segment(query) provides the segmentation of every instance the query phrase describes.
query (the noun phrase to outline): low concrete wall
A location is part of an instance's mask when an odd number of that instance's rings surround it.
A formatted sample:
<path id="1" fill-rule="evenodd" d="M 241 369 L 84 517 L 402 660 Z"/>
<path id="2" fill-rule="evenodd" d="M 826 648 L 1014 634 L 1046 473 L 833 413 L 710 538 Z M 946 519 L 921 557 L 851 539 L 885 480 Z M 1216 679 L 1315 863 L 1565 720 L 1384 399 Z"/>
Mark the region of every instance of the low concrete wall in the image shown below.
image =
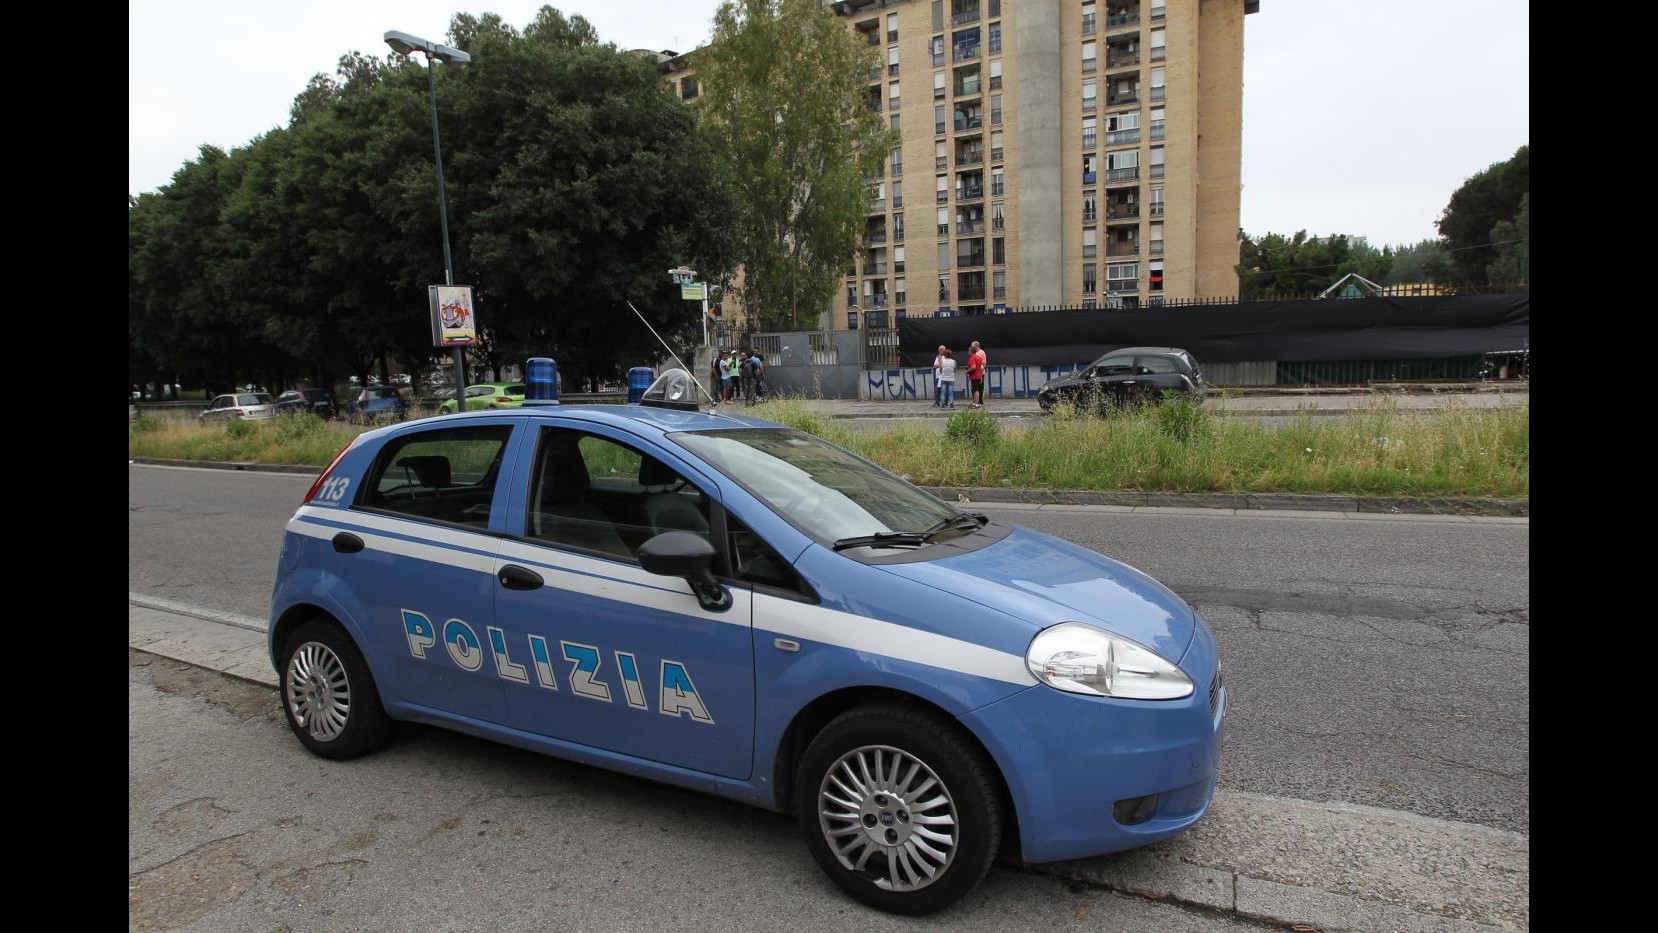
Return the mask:
<path id="1" fill-rule="evenodd" d="M 859 397 L 866 400 L 889 401 L 928 399 L 933 397 L 935 385 L 933 369 L 929 367 L 896 368 L 863 371 Z M 1080 364 L 991 366 L 986 368 L 985 393 L 989 398 L 1033 398 L 1047 382 L 1056 377 L 1073 373 Z M 958 367 L 955 386 L 958 397 L 969 391 L 965 368 Z"/>

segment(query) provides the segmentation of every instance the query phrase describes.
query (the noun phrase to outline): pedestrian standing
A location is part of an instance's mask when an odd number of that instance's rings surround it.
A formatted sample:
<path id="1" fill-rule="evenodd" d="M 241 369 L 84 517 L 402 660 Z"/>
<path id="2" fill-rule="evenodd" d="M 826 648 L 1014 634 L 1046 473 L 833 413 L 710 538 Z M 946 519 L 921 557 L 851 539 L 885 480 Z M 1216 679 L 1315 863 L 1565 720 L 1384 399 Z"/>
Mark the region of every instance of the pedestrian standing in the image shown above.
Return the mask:
<path id="1" fill-rule="evenodd" d="M 725 364 L 725 374 L 728 400 L 734 400 L 738 397 L 739 389 L 739 366 L 738 351 L 732 350 L 727 353 Z"/>
<path id="2" fill-rule="evenodd" d="M 755 347 L 751 351 L 755 370 L 756 390 L 757 398 L 764 400 L 768 395 L 768 387 L 764 378 L 765 366 L 764 357 L 759 347 Z"/>
<path id="3" fill-rule="evenodd" d="M 971 342 L 968 364 L 968 374 L 971 398 L 970 407 L 975 408 L 982 408 L 984 403 L 983 396 L 983 386 L 987 364 L 987 356 L 977 340 Z"/>
<path id="4" fill-rule="evenodd" d="M 934 365 L 936 385 L 937 384 L 935 407 L 953 408 L 953 391 L 957 363 L 953 358 L 953 354 L 947 346 L 940 345 Z"/>
<path id="5" fill-rule="evenodd" d="M 742 397 L 745 404 L 750 405 L 754 404 L 755 382 L 755 373 L 753 355 L 745 350 L 739 354 L 739 369 Z"/>
<path id="6" fill-rule="evenodd" d="M 709 373 L 710 379 L 710 397 L 716 405 L 723 399 L 724 380 L 722 366 L 723 355 L 717 353 L 712 356 Z"/>

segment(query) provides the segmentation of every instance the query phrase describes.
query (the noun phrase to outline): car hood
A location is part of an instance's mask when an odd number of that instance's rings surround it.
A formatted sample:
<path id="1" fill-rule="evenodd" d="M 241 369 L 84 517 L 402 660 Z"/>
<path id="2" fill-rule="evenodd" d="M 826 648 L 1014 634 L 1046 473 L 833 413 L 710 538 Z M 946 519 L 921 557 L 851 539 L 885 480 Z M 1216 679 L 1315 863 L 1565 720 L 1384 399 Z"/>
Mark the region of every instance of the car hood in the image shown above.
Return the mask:
<path id="1" fill-rule="evenodd" d="M 1088 381 L 1084 376 L 1077 374 L 1069 374 L 1055 377 L 1049 380 L 1039 391 L 1050 389 L 1058 389 L 1071 386 L 1079 385 Z"/>
<path id="2" fill-rule="evenodd" d="M 1086 622 L 1141 644 L 1177 664 L 1191 642 L 1196 620 L 1191 606 L 1170 590 L 1136 568 L 1049 535 L 1016 526 L 1007 537 L 989 546 L 937 560 L 881 565 L 883 570 L 968 599 L 1043 628 L 1066 621 Z"/>

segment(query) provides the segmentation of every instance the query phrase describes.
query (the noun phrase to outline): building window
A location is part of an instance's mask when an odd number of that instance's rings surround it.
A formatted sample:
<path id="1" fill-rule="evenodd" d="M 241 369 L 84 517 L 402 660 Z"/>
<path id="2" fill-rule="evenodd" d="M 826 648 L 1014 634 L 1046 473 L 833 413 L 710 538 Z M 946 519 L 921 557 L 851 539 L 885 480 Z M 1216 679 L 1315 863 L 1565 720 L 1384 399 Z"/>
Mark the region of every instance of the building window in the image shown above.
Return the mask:
<path id="1" fill-rule="evenodd" d="M 1088 228 L 1083 231 L 1083 258 L 1088 259 L 1096 258 L 1097 253 L 1097 237 L 1095 228 Z"/>
<path id="2" fill-rule="evenodd" d="M 1005 264 L 1005 237 L 996 237 L 992 239 L 992 264 L 999 265 Z"/>
<path id="3" fill-rule="evenodd" d="M 902 175 L 903 160 L 901 148 L 894 148 L 891 153 L 891 175 L 898 176 Z"/>
<path id="4" fill-rule="evenodd" d="M 895 242 L 901 242 L 905 239 L 904 226 L 904 216 L 901 212 L 893 216 L 893 237 Z"/>
<path id="5" fill-rule="evenodd" d="M 851 308 L 856 307 L 856 289 L 855 285 L 848 285 L 846 295 L 846 307 Z"/>
<path id="6" fill-rule="evenodd" d="M 1002 95 L 991 95 L 991 104 L 990 121 L 992 125 L 1000 125 L 1002 122 Z"/>
<path id="7" fill-rule="evenodd" d="M 894 13 L 889 13 L 886 20 L 887 32 L 887 40 L 889 43 L 898 41 L 898 14 Z"/>
<path id="8" fill-rule="evenodd" d="M 1092 222 L 1096 220 L 1097 216 L 1097 206 L 1096 193 L 1092 191 L 1086 191 L 1083 196 L 1083 218 L 1084 222 Z"/>
<path id="9" fill-rule="evenodd" d="M 894 180 L 892 184 L 892 205 L 894 209 L 901 209 L 903 205 L 902 194 L 902 185 L 901 181 Z"/>
<path id="10" fill-rule="evenodd" d="M 1150 0 L 1150 18 L 1154 21 L 1159 20 L 1164 18 L 1166 14 L 1166 0 Z"/>
<path id="11" fill-rule="evenodd" d="M 1165 149 L 1161 145 L 1150 148 L 1149 169 L 1149 178 L 1164 178 L 1165 168 Z"/>
<path id="12" fill-rule="evenodd" d="M 1095 42 L 1089 41 L 1082 44 L 1082 70 L 1086 73 L 1090 73 L 1096 71 L 1096 50 L 1097 46 Z"/>
<path id="13" fill-rule="evenodd" d="M 942 105 L 935 108 L 935 135 L 941 135 L 946 132 L 945 109 Z"/>
<path id="14" fill-rule="evenodd" d="M 1082 109 L 1085 111 L 1095 111 L 1097 104 L 1097 82 L 1093 79 L 1088 79 L 1083 82 L 1082 99 Z"/>
<path id="15" fill-rule="evenodd" d="M 1139 112 L 1128 112 L 1107 116 L 1106 141 L 1107 145 L 1119 145 L 1139 142 Z"/>
<path id="16" fill-rule="evenodd" d="M 895 279 L 895 303 L 901 305 L 906 303 L 906 279 L 900 276 Z"/>
<path id="17" fill-rule="evenodd" d="M 1097 126 L 1095 117 L 1090 116 L 1083 119 L 1082 124 L 1082 146 L 1085 148 L 1094 148 L 1097 143 Z"/>
<path id="18" fill-rule="evenodd" d="M 933 96 L 935 100 L 942 100 L 945 96 L 945 92 L 946 78 L 944 72 L 934 72 L 934 87 Z"/>
<path id="19" fill-rule="evenodd" d="M 937 175 L 936 180 L 935 199 L 937 203 L 947 203 L 948 199 L 948 177 L 945 175 Z"/>
<path id="20" fill-rule="evenodd" d="M 888 75 L 895 77 L 899 75 L 899 49 L 895 47 L 888 50 Z"/>
<path id="21" fill-rule="evenodd" d="M 1150 100 L 1156 101 L 1165 99 L 1166 68 L 1161 67 L 1151 69 L 1150 90 Z"/>
<path id="22" fill-rule="evenodd" d="M 997 54 L 1001 52 L 1002 48 L 1002 41 L 1001 24 L 998 22 L 991 22 L 988 27 L 988 46 L 989 54 Z"/>
<path id="23" fill-rule="evenodd" d="M 1086 185 L 1095 184 L 1097 177 L 1096 172 L 1098 164 L 1098 157 L 1093 154 L 1084 154 L 1082 162 L 1082 183 Z"/>
<path id="24" fill-rule="evenodd" d="M 948 236 L 949 228 L 949 213 L 947 208 L 940 208 L 937 212 L 937 232 L 940 237 Z M 943 259 L 942 268 L 948 268 L 947 245 L 941 244 L 940 248 Z"/>
<path id="25" fill-rule="evenodd" d="M 900 274 L 905 272 L 906 259 L 905 256 L 905 247 L 899 246 L 894 249 L 893 254 L 893 270 L 895 274 Z M 902 289 L 903 278 L 898 279 L 900 290 Z"/>
<path id="26" fill-rule="evenodd" d="M 1006 272 L 1001 270 L 993 272 L 993 299 L 999 301 L 1005 300 L 1006 296 Z"/>
<path id="27" fill-rule="evenodd" d="M 1152 30 L 1150 45 L 1150 60 L 1154 62 L 1164 60 L 1165 56 L 1166 30 L 1160 28 Z"/>
<path id="28" fill-rule="evenodd" d="M 889 108 L 893 110 L 898 109 L 900 101 L 900 83 L 895 81 L 889 84 Z"/>
<path id="29" fill-rule="evenodd" d="M 1094 294 L 1098 292 L 1097 283 L 1097 267 L 1095 263 L 1090 262 L 1083 264 L 1082 289 L 1084 294 Z"/>
<path id="30" fill-rule="evenodd" d="M 1003 202 L 994 202 L 992 208 L 992 227 L 995 231 L 1004 229 L 1004 206 Z"/>
<path id="31" fill-rule="evenodd" d="M 857 311 L 847 311 L 847 324 L 848 330 L 858 330 L 858 318 L 859 316 Z"/>
<path id="32" fill-rule="evenodd" d="M 1149 138 L 1154 141 L 1163 139 L 1165 135 L 1166 125 L 1165 108 L 1161 107 L 1151 108 L 1149 124 Z"/>
<path id="33" fill-rule="evenodd" d="M 1107 265 L 1106 269 L 1107 291 L 1137 291 L 1138 263 L 1116 263 Z"/>
<path id="34" fill-rule="evenodd" d="M 988 0 L 987 8 L 988 12 L 988 17 L 992 18 L 999 17 L 1001 13 L 1001 4 L 1000 0 Z"/>
<path id="35" fill-rule="evenodd" d="M 699 93 L 698 80 L 693 76 L 688 76 L 681 81 L 681 92 L 682 100 L 691 100 L 696 98 Z"/>
<path id="36" fill-rule="evenodd" d="M 1004 169 L 1000 168 L 992 168 L 992 186 L 991 193 L 992 197 L 1002 197 L 1004 194 Z"/>
<path id="37" fill-rule="evenodd" d="M 1150 291 L 1162 291 L 1164 287 L 1164 273 L 1162 261 L 1154 261 L 1150 263 Z"/>
<path id="38" fill-rule="evenodd" d="M 1150 230 L 1149 251 L 1151 255 L 1162 255 L 1164 247 L 1164 223 L 1151 223 Z"/>
<path id="39" fill-rule="evenodd" d="M 1163 216 L 1164 212 L 1164 188 L 1161 186 L 1155 186 L 1150 189 L 1149 205 L 1149 212 L 1150 216 Z"/>
<path id="40" fill-rule="evenodd" d="M 1002 61 L 998 59 L 990 62 L 990 79 L 989 77 L 990 90 L 995 91 L 1001 89 L 1003 85 L 1002 80 Z"/>

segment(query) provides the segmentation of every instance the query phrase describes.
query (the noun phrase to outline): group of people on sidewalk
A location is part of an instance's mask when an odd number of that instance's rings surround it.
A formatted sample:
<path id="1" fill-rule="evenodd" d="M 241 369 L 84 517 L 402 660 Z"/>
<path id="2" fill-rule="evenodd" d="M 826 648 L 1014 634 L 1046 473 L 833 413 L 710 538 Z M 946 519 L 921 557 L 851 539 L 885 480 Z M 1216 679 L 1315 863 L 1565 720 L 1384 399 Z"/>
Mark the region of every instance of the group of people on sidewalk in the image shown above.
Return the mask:
<path id="1" fill-rule="evenodd" d="M 954 408 L 954 396 L 955 382 L 958 365 L 950 348 L 941 344 L 934 362 L 935 396 L 933 407 L 944 408 Z M 987 357 L 979 342 L 974 340 L 970 345 L 966 366 L 970 393 L 968 408 L 983 408 L 983 386 Z"/>
<path id="2" fill-rule="evenodd" d="M 765 365 L 763 356 L 758 346 L 745 350 L 733 349 L 720 352 L 713 359 L 709 370 L 711 394 L 716 403 L 739 400 L 749 405 L 767 396 L 768 390 L 764 377 Z"/>

